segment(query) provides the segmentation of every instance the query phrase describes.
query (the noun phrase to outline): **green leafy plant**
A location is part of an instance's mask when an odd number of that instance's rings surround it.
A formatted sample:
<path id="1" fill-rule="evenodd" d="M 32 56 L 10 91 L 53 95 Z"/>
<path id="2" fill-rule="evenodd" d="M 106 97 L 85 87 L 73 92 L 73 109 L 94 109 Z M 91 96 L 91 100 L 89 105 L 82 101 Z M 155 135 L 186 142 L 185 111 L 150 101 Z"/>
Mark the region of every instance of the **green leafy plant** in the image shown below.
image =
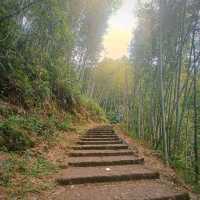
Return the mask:
<path id="1" fill-rule="evenodd" d="M 69 117 L 67 118 L 65 118 L 63 122 L 57 123 L 57 128 L 61 130 L 66 131 L 70 129 L 71 125 L 71 118 Z"/>
<path id="2" fill-rule="evenodd" d="M 1 150 L 15 151 L 24 150 L 28 148 L 33 147 L 34 143 L 31 139 L 25 132 L 20 132 L 22 131 L 17 130 L 11 126 L 7 123 L 1 123 L 0 126 L 0 135 L 1 135 L 0 139 L 1 145 Z"/>
<path id="3" fill-rule="evenodd" d="M 18 173 L 25 176 L 36 177 L 44 176 L 48 175 L 57 171 L 57 166 L 41 156 L 34 158 L 33 158 L 29 155 L 27 153 L 22 156 L 20 156 L 17 154 L 12 153 L 11 155 L 10 153 L 10 158 L 1 162 L 0 163 L 0 174 L 1 172 L 0 181 L 0 185 L 5 186 L 10 186 L 12 182 L 12 178 L 16 175 L 14 174 Z"/>
<path id="4" fill-rule="evenodd" d="M 86 107 L 88 111 L 90 111 L 93 116 L 93 117 L 100 118 L 102 120 L 106 121 L 106 117 L 105 113 L 101 107 L 93 100 L 84 96 L 81 96 L 80 100 L 81 104 L 85 106 Z"/>

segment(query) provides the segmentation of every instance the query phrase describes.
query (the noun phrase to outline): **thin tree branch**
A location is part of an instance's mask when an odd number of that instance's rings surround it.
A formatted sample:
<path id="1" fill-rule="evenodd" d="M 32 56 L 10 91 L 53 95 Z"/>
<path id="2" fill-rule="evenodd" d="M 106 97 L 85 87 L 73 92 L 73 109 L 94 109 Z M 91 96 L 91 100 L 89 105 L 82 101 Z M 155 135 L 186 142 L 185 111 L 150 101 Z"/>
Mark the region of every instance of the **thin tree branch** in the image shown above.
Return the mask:
<path id="1" fill-rule="evenodd" d="M 30 8 L 34 5 L 40 2 L 40 1 L 44 1 L 42 0 L 36 0 L 32 2 L 31 2 L 20 9 L 18 9 L 11 13 L 0 18 L 0 23 L 1 23 L 6 20 L 10 20 L 9 19 L 14 17 L 18 15 L 22 12 Z"/>

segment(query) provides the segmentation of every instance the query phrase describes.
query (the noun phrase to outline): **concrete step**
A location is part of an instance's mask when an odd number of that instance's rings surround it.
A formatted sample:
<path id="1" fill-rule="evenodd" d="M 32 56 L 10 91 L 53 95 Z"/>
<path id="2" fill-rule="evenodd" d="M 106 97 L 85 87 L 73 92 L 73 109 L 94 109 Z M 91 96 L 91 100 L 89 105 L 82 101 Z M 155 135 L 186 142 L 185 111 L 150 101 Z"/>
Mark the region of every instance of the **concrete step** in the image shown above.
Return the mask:
<path id="1" fill-rule="evenodd" d="M 95 145 L 110 144 L 122 144 L 123 142 L 119 140 L 118 141 L 114 141 L 113 140 L 109 141 L 81 141 L 77 142 L 77 144 L 82 145 Z"/>
<path id="2" fill-rule="evenodd" d="M 101 133 L 106 132 L 107 133 L 111 133 L 116 132 L 112 129 L 103 129 L 105 130 L 101 129 L 97 130 L 91 129 L 86 132 L 88 133 Z"/>
<path id="3" fill-rule="evenodd" d="M 124 144 L 114 144 L 110 145 L 81 145 L 73 146 L 72 149 L 77 150 L 109 150 L 124 149 L 128 149 L 128 145 Z"/>
<path id="4" fill-rule="evenodd" d="M 81 138 L 120 138 L 116 135 L 85 135 Z"/>
<path id="5" fill-rule="evenodd" d="M 134 180 L 155 179 L 159 179 L 159 173 L 145 168 L 143 165 L 121 165 L 119 166 L 115 166 L 87 167 L 71 167 L 66 170 L 64 174 L 62 174 L 60 178 L 57 179 L 58 183 L 62 184 L 60 185 L 81 184 L 89 183 L 106 182 L 121 181 Z"/>
<path id="6" fill-rule="evenodd" d="M 114 133 L 114 130 L 90 130 L 85 133 L 100 133 L 98 134 L 105 133 Z"/>
<path id="7" fill-rule="evenodd" d="M 162 183 L 159 179 L 159 173 L 146 168 L 143 164 L 145 159 L 137 157 L 137 153 L 130 150 L 126 144 L 111 144 L 116 142 L 123 141 L 115 134 L 110 126 L 102 126 L 91 130 L 83 137 L 78 141 L 79 145 L 72 147 L 73 149 L 69 155 L 69 166 L 57 181 L 60 185 L 65 185 L 65 189 L 56 196 L 55 200 L 63 200 L 67 198 L 69 200 L 118 200 L 116 199 L 130 200 L 190 200 L 188 193 L 179 191 L 174 188 L 174 184 Z M 97 183 L 95 184 L 88 184 L 90 183 Z"/>
<path id="8" fill-rule="evenodd" d="M 120 141 L 122 140 L 116 137 L 115 137 L 111 138 L 113 137 L 109 138 L 88 138 L 82 137 L 84 138 L 80 138 L 80 141 Z"/>
<path id="9" fill-rule="evenodd" d="M 105 135 L 86 135 L 81 138 L 120 138 L 116 135 L 109 135 L 111 136 Z"/>
<path id="10" fill-rule="evenodd" d="M 189 200 L 190 198 L 187 192 L 178 190 L 172 185 L 167 185 L 158 180 L 147 180 L 143 181 L 141 180 L 139 181 L 128 181 L 116 183 L 109 183 L 89 185 L 77 185 L 73 188 L 69 186 L 54 199 L 57 200 L 63 200 L 67 198 L 69 200 L 125 200 Z"/>
<path id="11" fill-rule="evenodd" d="M 97 166 L 104 166 L 121 165 L 140 164 L 143 164 L 145 159 L 132 156 L 108 156 L 110 157 L 105 156 L 103 157 L 71 157 L 68 163 L 70 165 L 68 166 L 80 167 Z"/>
<path id="12" fill-rule="evenodd" d="M 87 130 L 90 131 L 114 131 L 113 127 L 103 127 L 101 128 L 97 127 L 99 128 L 94 128 Z"/>
<path id="13" fill-rule="evenodd" d="M 96 132 L 88 132 L 90 133 L 86 133 L 86 135 L 116 135 L 116 133 L 112 132 L 98 132 L 100 133 Z"/>
<path id="14" fill-rule="evenodd" d="M 121 149 L 123 150 L 75 150 L 70 152 L 69 155 L 69 156 L 74 157 L 79 157 L 96 156 L 114 156 L 131 155 L 135 155 L 135 153 L 133 151 L 129 150 L 125 150 Z"/>

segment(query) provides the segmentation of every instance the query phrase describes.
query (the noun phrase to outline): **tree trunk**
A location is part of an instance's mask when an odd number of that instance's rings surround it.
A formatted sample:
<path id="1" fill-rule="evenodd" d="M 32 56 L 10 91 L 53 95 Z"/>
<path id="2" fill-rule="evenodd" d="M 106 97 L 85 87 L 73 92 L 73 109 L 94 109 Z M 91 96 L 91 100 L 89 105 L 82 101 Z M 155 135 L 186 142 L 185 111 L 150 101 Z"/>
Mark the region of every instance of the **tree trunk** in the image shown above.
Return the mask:
<path id="1" fill-rule="evenodd" d="M 164 152 L 165 160 L 165 161 L 167 165 L 169 161 L 168 158 L 168 150 L 166 129 L 165 118 L 165 107 L 164 102 L 165 104 L 164 95 L 164 89 L 163 70 L 164 66 L 163 57 L 163 39 L 164 41 L 163 32 L 163 13 L 165 9 L 164 9 L 166 1 L 162 0 L 160 0 L 160 13 L 161 11 L 160 20 L 160 86 L 161 104 L 161 117 L 162 121 L 161 132 L 163 139 Z"/>

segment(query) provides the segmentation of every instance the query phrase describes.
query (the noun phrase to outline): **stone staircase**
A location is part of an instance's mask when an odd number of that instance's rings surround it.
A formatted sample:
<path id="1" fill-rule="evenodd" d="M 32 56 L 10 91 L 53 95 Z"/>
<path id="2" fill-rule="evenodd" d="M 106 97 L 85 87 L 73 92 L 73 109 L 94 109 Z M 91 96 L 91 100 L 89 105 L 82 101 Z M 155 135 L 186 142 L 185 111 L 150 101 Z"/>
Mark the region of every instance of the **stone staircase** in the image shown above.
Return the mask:
<path id="1" fill-rule="evenodd" d="M 62 176 L 57 179 L 58 183 L 66 187 L 65 192 L 55 199 L 79 200 L 116 200 L 120 199 L 125 200 L 186 200 L 190 199 L 188 193 L 163 184 L 159 179 L 159 173 L 144 166 L 144 159 L 137 156 L 137 153 L 130 149 L 128 145 L 116 134 L 111 126 L 103 126 L 88 130 L 86 134 L 78 141 L 76 145 L 72 147 L 72 150 L 69 154 L 70 159 L 69 160 L 68 167 L 65 171 Z"/>

